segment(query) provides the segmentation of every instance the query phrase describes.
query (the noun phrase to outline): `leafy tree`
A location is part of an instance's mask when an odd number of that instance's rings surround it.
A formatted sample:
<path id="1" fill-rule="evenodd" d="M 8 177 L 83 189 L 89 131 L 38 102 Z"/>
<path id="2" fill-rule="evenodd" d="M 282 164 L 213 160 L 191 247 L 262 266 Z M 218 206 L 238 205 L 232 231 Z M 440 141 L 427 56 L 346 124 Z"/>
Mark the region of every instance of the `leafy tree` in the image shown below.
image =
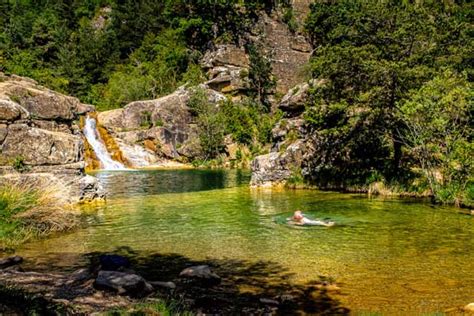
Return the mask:
<path id="1" fill-rule="evenodd" d="M 464 194 L 468 186 L 474 185 L 474 145 L 473 140 L 474 130 L 472 113 L 474 113 L 474 101 L 473 85 L 467 81 L 465 77 L 456 74 L 451 71 L 447 70 L 425 84 L 419 90 L 414 90 L 408 95 L 406 100 L 401 100 L 400 117 L 405 126 L 402 137 L 406 146 L 410 149 L 410 153 L 415 157 L 428 181 L 431 190 L 436 198 L 441 201 L 459 204 L 465 199 Z"/>
<path id="2" fill-rule="evenodd" d="M 223 150 L 225 133 L 224 126 L 224 118 L 218 107 L 214 104 L 211 104 L 208 100 L 207 92 L 201 88 L 197 88 L 195 92 L 191 96 L 188 105 L 195 115 L 197 116 L 196 121 L 198 128 L 200 143 L 205 159 L 214 158 Z"/>
<path id="3" fill-rule="evenodd" d="M 472 39 L 469 18 L 472 5 L 465 3 L 443 3 L 375 2 L 341 0 L 336 2 L 317 2 L 311 5 L 311 12 L 306 23 L 306 30 L 315 49 L 311 64 L 313 78 L 326 79 L 326 85 L 313 91 L 306 117 L 312 129 L 313 138 L 318 147 L 314 155 L 307 163 L 307 170 L 314 181 L 329 181 L 342 178 L 344 182 L 364 182 L 374 171 L 389 179 L 397 179 L 408 172 L 403 164 L 402 135 L 403 124 L 397 114 L 399 104 L 411 90 L 419 88 L 446 67 L 456 70 L 469 69 L 472 61 Z"/>
<path id="4" fill-rule="evenodd" d="M 249 77 L 250 87 L 253 93 L 255 98 L 262 104 L 268 112 L 270 108 L 270 104 L 268 99 L 268 95 L 272 93 L 276 85 L 276 81 L 272 74 L 271 61 L 264 57 L 261 51 L 256 45 L 250 44 L 247 48 L 250 63 L 249 68 Z"/>

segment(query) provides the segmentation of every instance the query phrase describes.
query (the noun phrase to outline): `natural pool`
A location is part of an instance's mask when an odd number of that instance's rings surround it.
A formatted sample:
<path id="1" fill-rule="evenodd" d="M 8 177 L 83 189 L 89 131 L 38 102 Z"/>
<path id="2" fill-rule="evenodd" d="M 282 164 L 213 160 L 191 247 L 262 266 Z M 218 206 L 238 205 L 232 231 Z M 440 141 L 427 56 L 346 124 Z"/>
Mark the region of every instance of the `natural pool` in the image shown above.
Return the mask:
<path id="1" fill-rule="evenodd" d="M 94 223 L 87 228 L 27 244 L 17 251 L 28 259 L 31 265 L 47 265 L 49 269 L 61 269 L 84 264 L 83 253 L 115 251 L 118 247 L 129 247 L 138 253 L 175 253 L 197 260 L 208 258 L 274 262 L 292 274 L 292 282 L 305 283 L 324 275 L 335 279 L 342 290 L 337 296 L 343 305 L 354 312 L 413 313 L 434 313 L 458 306 L 463 306 L 474 300 L 474 218 L 459 213 L 455 208 L 438 207 L 412 200 L 386 199 L 369 199 L 364 196 L 304 190 L 253 190 L 248 187 L 249 173 L 239 171 L 214 171 L 192 170 L 166 171 L 104 172 L 96 174 L 110 193 L 107 203 L 86 208 L 95 218 Z M 334 227 L 291 228 L 283 223 L 294 209 L 300 209 L 314 218 L 329 218 L 339 223 Z"/>

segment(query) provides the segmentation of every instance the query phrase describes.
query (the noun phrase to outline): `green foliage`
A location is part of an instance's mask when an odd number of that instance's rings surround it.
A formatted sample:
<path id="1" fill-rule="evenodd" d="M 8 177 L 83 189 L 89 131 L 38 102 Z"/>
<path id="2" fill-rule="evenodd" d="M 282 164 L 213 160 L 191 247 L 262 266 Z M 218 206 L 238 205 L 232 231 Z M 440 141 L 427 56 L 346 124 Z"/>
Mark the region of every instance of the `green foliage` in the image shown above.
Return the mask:
<path id="1" fill-rule="evenodd" d="M 209 103 L 207 94 L 204 89 L 197 88 L 189 98 L 188 105 L 192 112 L 197 118 L 196 122 L 198 126 L 201 145 L 206 157 L 204 158 L 215 158 L 224 148 L 224 135 L 230 135 L 235 142 L 244 145 L 250 145 L 254 152 L 261 152 L 261 147 L 271 141 L 271 131 L 275 124 L 282 116 L 281 112 L 277 112 L 273 114 L 263 113 L 260 105 L 247 98 L 241 102 L 233 102 L 229 100 L 222 101 L 218 106 Z"/>
<path id="2" fill-rule="evenodd" d="M 474 145 L 472 138 L 474 131 L 472 124 L 472 114 L 474 110 L 474 97 L 472 84 L 468 82 L 464 76 L 458 75 L 451 71 L 447 70 L 425 84 L 419 90 L 413 90 L 405 99 L 400 102 L 400 117 L 405 126 L 402 137 L 406 146 L 410 148 L 410 152 L 419 163 L 429 183 L 431 191 L 440 202 L 460 204 L 469 183 L 474 181 Z"/>
<path id="3" fill-rule="evenodd" d="M 450 69 L 453 73 L 467 72 L 467 81 L 472 80 L 473 39 L 471 35 L 472 28 L 469 17 L 473 4 L 448 2 L 381 2 L 371 3 L 364 1 L 343 0 L 335 2 L 316 2 L 311 5 L 311 12 L 306 22 L 305 28 L 315 49 L 311 62 L 312 78 L 325 79 L 325 84 L 313 90 L 305 117 L 311 127 L 313 139 L 318 146 L 316 153 L 307 163 L 311 179 L 319 184 L 363 184 L 375 171 L 389 181 L 402 180 L 409 177 L 412 161 L 412 154 L 404 148 L 405 122 L 398 114 L 399 108 L 410 95 L 411 91 L 416 91 L 446 69 Z"/>
<path id="4" fill-rule="evenodd" d="M 151 116 L 152 118 L 152 113 L 148 111 L 145 111 L 141 113 L 141 120 L 140 125 L 142 128 L 149 129 L 152 125 L 152 121 Z"/>
<path id="5" fill-rule="evenodd" d="M 283 22 L 286 23 L 290 32 L 295 33 L 298 29 L 298 23 L 294 15 L 293 9 L 294 8 L 290 7 L 285 10 L 282 19 L 283 17 Z"/>
<path id="6" fill-rule="evenodd" d="M 24 158 L 20 156 L 19 156 L 15 158 L 12 163 L 12 167 L 17 171 L 20 172 L 24 172 L 29 170 L 29 166 L 26 165 L 24 161 Z"/>
<path id="7" fill-rule="evenodd" d="M 273 92 L 276 85 L 276 81 L 272 74 L 271 62 L 268 58 L 263 55 L 262 49 L 252 44 L 247 46 L 247 52 L 248 50 L 250 64 L 249 71 L 249 76 L 250 88 L 253 93 L 254 98 L 256 98 L 265 108 L 268 112 L 270 109 L 270 104 L 268 99 L 268 95 Z"/>
<path id="8" fill-rule="evenodd" d="M 214 158 L 223 150 L 224 144 L 224 134 L 225 130 L 224 125 L 224 117 L 217 106 L 209 102 L 206 91 L 198 87 L 195 92 L 191 96 L 188 105 L 193 112 L 197 117 L 196 121 L 198 128 L 199 138 L 201 147 L 206 159 L 210 158 Z"/>
<path id="9" fill-rule="evenodd" d="M 6 185 L 2 185 L 0 188 L 0 216 L 1 220 L 6 222 L 13 221 L 12 217 L 17 214 L 25 211 L 32 208 L 38 204 L 39 195 L 37 191 L 28 189 L 26 190 L 21 190 L 13 186 Z"/>
<path id="10" fill-rule="evenodd" d="M 197 60 L 212 41 L 223 38 L 227 42 L 237 43 L 242 35 L 253 27 L 258 11 L 265 10 L 268 14 L 277 6 L 277 2 L 264 0 L 252 1 L 204 1 L 196 0 L 134 1 L 130 0 L 42 1 L 7 1 L 1 4 L 0 15 L 0 71 L 31 77 L 50 88 L 76 96 L 83 101 L 97 105 L 99 109 L 112 109 L 138 99 L 154 98 L 168 93 L 185 83 L 196 84 L 205 80 Z"/>

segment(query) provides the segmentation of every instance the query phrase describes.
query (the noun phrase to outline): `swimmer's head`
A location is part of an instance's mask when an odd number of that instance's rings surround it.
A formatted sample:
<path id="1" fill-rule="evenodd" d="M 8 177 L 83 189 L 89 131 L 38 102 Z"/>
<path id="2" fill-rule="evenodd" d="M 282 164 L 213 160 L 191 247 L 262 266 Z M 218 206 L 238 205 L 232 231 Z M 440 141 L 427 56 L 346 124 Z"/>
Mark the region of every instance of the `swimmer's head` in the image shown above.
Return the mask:
<path id="1" fill-rule="evenodd" d="M 294 213 L 293 218 L 296 220 L 301 220 L 303 217 L 303 215 L 301 211 L 300 210 L 296 210 Z"/>

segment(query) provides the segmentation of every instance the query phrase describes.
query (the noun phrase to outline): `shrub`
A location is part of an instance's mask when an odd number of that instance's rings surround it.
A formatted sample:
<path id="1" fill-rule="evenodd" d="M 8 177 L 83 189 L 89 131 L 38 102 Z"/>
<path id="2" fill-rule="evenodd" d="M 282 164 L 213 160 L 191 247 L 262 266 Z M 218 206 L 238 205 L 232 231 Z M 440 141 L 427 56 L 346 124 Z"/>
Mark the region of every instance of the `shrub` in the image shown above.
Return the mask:
<path id="1" fill-rule="evenodd" d="M 29 166 L 26 165 L 22 156 L 18 156 L 13 160 L 12 165 L 12 166 L 16 171 L 20 172 L 24 172 L 29 170 Z"/>

